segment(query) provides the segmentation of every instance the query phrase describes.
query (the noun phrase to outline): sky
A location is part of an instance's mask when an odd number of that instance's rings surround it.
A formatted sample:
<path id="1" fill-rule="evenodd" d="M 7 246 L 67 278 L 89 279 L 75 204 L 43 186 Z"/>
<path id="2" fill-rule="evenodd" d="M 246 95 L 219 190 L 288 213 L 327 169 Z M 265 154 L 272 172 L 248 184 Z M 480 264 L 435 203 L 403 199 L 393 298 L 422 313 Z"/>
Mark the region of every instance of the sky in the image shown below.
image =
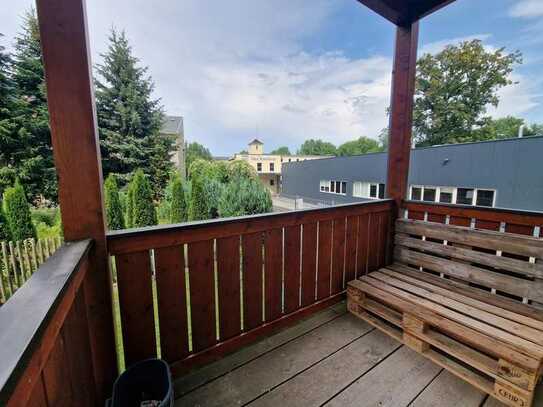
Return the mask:
<path id="1" fill-rule="evenodd" d="M 184 116 L 186 140 L 204 144 L 216 155 L 230 155 L 246 148 L 247 143 L 256 137 L 263 141 L 266 152 L 285 144 L 294 152 L 305 139 L 320 138 L 337 145 L 360 136 L 376 138 L 380 130 L 387 126 L 386 108 L 389 104 L 394 34 L 394 26 L 354 0 L 233 0 L 226 2 L 214 0 L 86 0 L 93 63 L 99 63 L 108 45 L 108 37 L 112 27 L 125 31 L 140 63 L 147 66 L 155 84 L 154 96 L 160 98 L 167 114 Z M 521 50 L 525 62 L 511 74 L 516 84 L 500 90 L 501 102 L 497 109 L 488 109 L 493 117 L 512 115 L 525 118 L 529 122 L 543 122 L 543 0 L 458 0 L 451 5 L 422 20 L 420 27 L 419 54 L 439 52 L 445 45 L 476 38 L 481 39 L 488 49 Z M 18 0 L 0 8 L 1 31 L 5 36 L 2 42 L 8 49 L 20 27 L 22 14 L 33 4 L 33 0 Z"/>

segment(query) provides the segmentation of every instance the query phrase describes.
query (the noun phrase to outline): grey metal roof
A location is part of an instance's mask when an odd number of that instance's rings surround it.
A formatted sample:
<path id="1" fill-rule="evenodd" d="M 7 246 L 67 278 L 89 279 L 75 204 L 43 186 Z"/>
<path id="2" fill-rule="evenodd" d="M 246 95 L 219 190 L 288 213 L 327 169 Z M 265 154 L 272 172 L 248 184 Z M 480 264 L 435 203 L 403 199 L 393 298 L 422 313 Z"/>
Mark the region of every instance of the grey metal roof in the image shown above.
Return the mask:
<path id="1" fill-rule="evenodd" d="M 182 132 L 183 122 L 183 117 L 181 116 L 165 116 L 165 118 L 164 122 L 160 131 L 160 133 L 167 134 L 178 134 Z"/>
<path id="2" fill-rule="evenodd" d="M 250 141 L 249 145 L 258 144 L 263 145 L 263 143 L 257 139 L 256 138 L 251 142 Z"/>

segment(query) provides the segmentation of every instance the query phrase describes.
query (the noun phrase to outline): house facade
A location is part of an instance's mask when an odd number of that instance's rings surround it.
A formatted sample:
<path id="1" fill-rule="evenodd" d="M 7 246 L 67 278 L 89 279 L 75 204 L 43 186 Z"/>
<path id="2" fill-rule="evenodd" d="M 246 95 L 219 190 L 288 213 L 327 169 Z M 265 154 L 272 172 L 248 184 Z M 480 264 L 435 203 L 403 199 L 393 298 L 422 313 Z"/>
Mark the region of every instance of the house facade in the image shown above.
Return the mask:
<path id="1" fill-rule="evenodd" d="M 185 161 L 185 147 L 184 134 L 183 117 L 179 116 L 165 116 L 165 120 L 160 130 L 160 134 L 165 135 L 169 135 L 175 137 L 175 145 L 176 147 L 175 152 L 170 159 L 184 179 L 186 174 Z"/>
<path id="2" fill-rule="evenodd" d="M 256 138 L 248 144 L 248 154 L 237 153 L 231 160 L 242 160 L 248 162 L 255 170 L 258 174 L 261 181 L 270 191 L 273 195 L 281 193 L 282 176 L 282 166 L 284 163 L 301 162 L 308 160 L 315 160 L 330 157 L 326 156 L 294 155 L 286 155 L 264 154 L 264 144 Z"/>
<path id="3" fill-rule="evenodd" d="M 409 175 L 408 179 L 409 187 L 408 198 L 412 200 L 458 204 L 543 211 L 543 169 L 541 162 L 543 155 L 543 136 L 419 148 L 411 151 Z M 327 204 L 350 203 L 382 198 L 385 196 L 387 163 L 387 153 L 374 153 L 359 156 L 330 158 L 324 160 L 293 163 L 284 163 L 282 171 L 283 180 L 282 192 L 285 196 L 303 198 L 308 201 L 323 202 Z"/>

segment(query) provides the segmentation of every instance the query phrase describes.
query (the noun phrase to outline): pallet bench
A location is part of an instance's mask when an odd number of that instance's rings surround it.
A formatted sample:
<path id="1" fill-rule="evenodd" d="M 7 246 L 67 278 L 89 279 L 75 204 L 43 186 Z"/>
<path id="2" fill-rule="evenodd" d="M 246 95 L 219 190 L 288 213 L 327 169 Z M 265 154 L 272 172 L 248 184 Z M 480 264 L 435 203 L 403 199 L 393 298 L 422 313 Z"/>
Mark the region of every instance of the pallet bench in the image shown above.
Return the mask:
<path id="1" fill-rule="evenodd" d="M 349 311 L 478 388 L 510 406 L 530 407 L 532 403 L 535 389 L 543 373 L 543 311 L 537 306 L 543 302 L 543 239 L 526 236 L 421 221 L 400 219 L 396 223 L 394 263 L 384 268 L 349 282 L 347 291 Z"/>

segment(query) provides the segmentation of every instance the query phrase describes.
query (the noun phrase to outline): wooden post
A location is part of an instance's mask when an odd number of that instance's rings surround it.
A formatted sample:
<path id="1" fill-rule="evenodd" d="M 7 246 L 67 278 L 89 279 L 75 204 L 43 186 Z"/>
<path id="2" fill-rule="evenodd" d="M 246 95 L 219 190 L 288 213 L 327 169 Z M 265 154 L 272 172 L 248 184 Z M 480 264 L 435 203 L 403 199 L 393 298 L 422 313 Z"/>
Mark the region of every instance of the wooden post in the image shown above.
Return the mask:
<path id="1" fill-rule="evenodd" d="M 413 108 L 413 104 L 415 85 L 417 51 L 418 41 L 418 22 L 397 27 L 393 73 L 390 116 L 387 177 L 386 187 L 388 197 L 395 200 L 397 208 L 401 208 L 401 201 L 406 197 L 407 189 L 411 145 Z"/>
<path id="2" fill-rule="evenodd" d="M 107 260 L 104 215 L 102 196 L 102 172 L 92 80 L 91 63 L 88 41 L 85 0 L 37 0 L 37 7 L 46 80 L 50 123 L 55 163 L 59 181 L 59 196 L 65 241 L 72 241 L 87 238 L 94 239 L 94 246 L 90 256 L 90 268 L 84 285 L 90 342 L 98 400 L 102 401 L 111 394 L 111 386 L 116 373 L 116 367 L 111 298 Z"/>

